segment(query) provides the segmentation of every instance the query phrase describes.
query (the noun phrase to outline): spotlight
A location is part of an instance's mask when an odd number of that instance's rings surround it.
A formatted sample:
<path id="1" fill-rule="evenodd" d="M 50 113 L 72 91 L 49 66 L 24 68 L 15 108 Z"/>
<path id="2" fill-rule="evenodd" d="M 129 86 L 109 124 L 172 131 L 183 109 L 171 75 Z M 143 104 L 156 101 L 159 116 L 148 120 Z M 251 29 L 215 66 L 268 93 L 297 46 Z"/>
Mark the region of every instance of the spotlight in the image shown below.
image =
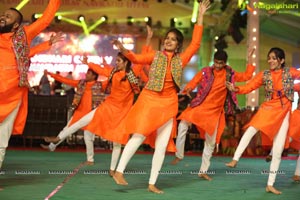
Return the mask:
<path id="1" fill-rule="evenodd" d="M 215 45 L 213 46 L 218 50 L 222 50 L 227 48 L 228 46 L 226 41 L 225 40 L 225 35 L 223 34 L 221 35 L 220 35 L 216 41 Z"/>
<path id="2" fill-rule="evenodd" d="M 148 16 L 144 18 L 144 20 L 148 26 L 152 26 L 152 18 Z"/>
<path id="3" fill-rule="evenodd" d="M 101 18 L 102 21 L 104 22 L 108 21 L 108 17 L 105 15 L 104 14 Z"/>
<path id="4" fill-rule="evenodd" d="M 177 18 L 171 18 L 170 21 L 170 27 L 175 27 L 176 26 Z"/>
<path id="5" fill-rule="evenodd" d="M 189 0 L 184 0 L 184 1 L 187 5 L 189 2 Z"/>
<path id="6" fill-rule="evenodd" d="M 79 15 L 78 17 L 78 21 L 81 22 L 85 21 L 85 17 L 83 15 Z"/>
<path id="7" fill-rule="evenodd" d="M 133 25 L 134 19 L 132 16 L 128 16 L 127 19 L 127 25 L 131 25 L 129 26 Z"/>
<path id="8" fill-rule="evenodd" d="M 172 3 L 176 3 L 176 0 L 171 0 Z"/>
<path id="9" fill-rule="evenodd" d="M 32 22 L 34 22 L 38 19 L 38 15 L 39 14 L 36 13 L 32 14 L 31 18 Z"/>
<path id="10" fill-rule="evenodd" d="M 62 16 L 60 15 L 56 16 L 55 17 L 55 21 L 56 23 L 60 23 L 62 18 Z"/>

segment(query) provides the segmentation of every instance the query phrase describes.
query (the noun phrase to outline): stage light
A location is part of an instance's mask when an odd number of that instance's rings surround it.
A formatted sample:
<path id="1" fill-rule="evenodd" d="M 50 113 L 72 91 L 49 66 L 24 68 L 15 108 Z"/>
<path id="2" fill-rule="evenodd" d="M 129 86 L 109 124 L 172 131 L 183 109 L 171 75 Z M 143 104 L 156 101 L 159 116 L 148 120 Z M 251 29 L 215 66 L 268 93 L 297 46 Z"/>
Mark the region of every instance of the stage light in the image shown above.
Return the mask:
<path id="1" fill-rule="evenodd" d="M 29 1 L 30 0 L 22 0 L 16 7 L 17 10 L 21 10 Z"/>
<path id="2" fill-rule="evenodd" d="M 222 50 L 227 48 L 228 46 L 226 41 L 225 40 L 225 35 L 223 34 L 219 36 L 218 39 L 217 41 L 216 39 L 216 42 L 214 46 L 217 50 Z"/>
<path id="3" fill-rule="evenodd" d="M 127 25 L 131 25 L 129 26 L 133 25 L 134 19 L 132 16 L 128 16 L 127 19 Z"/>
<path id="4" fill-rule="evenodd" d="M 172 3 L 176 3 L 176 0 L 171 0 Z"/>
<path id="5" fill-rule="evenodd" d="M 60 23 L 62 19 L 62 16 L 60 15 L 56 16 L 55 17 L 55 21 L 56 23 Z"/>
<path id="6" fill-rule="evenodd" d="M 83 15 L 79 15 L 78 17 L 78 21 L 81 22 L 85 21 L 85 17 Z"/>
<path id="7" fill-rule="evenodd" d="M 148 16 L 144 18 L 144 20 L 148 26 L 152 26 L 152 18 Z"/>
<path id="8" fill-rule="evenodd" d="M 32 14 L 31 18 L 32 22 L 34 22 L 39 18 L 37 13 L 33 13 L 35 14 Z"/>
<path id="9" fill-rule="evenodd" d="M 184 1 L 187 5 L 189 2 L 189 0 L 184 0 Z"/>
<path id="10" fill-rule="evenodd" d="M 170 27 L 176 27 L 177 18 L 171 18 L 170 21 Z"/>
<path id="11" fill-rule="evenodd" d="M 101 17 L 101 20 L 104 22 L 108 21 L 108 17 L 105 15 Z"/>

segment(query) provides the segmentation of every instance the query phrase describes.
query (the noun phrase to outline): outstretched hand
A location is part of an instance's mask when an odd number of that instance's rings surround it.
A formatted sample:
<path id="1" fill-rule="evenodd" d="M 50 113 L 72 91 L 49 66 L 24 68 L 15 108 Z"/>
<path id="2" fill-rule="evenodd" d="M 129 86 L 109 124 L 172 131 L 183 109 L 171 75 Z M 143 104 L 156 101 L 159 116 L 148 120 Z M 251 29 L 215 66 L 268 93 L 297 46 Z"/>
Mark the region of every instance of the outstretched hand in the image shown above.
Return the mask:
<path id="1" fill-rule="evenodd" d="M 147 28 L 147 32 L 146 45 L 149 45 L 151 40 L 153 36 L 153 32 L 152 28 L 148 25 L 145 27 Z"/>
<path id="2" fill-rule="evenodd" d="M 199 8 L 198 9 L 199 15 L 204 15 L 205 12 L 209 9 L 211 5 L 209 0 L 203 0 L 203 1 L 199 3 Z"/>
<path id="3" fill-rule="evenodd" d="M 117 48 L 122 52 L 126 50 L 122 43 L 118 40 L 116 39 L 115 39 L 111 41 L 112 44 L 116 46 L 116 48 Z"/>
<path id="4" fill-rule="evenodd" d="M 252 48 L 249 53 L 248 56 L 248 62 L 251 62 L 253 57 L 253 55 L 256 49 L 254 48 Z"/>
<path id="5" fill-rule="evenodd" d="M 234 85 L 234 84 L 228 81 L 225 82 L 226 87 L 229 91 L 234 92 L 238 91 L 238 90 Z"/>
<path id="6" fill-rule="evenodd" d="M 55 34 L 51 34 L 49 42 L 51 46 L 52 45 L 56 43 L 64 40 L 64 34 L 61 32 L 59 32 Z"/>
<path id="7" fill-rule="evenodd" d="M 88 63 L 88 58 L 86 54 L 83 54 L 83 55 L 82 59 L 79 59 L 82 63 L 87 65 Z"/>

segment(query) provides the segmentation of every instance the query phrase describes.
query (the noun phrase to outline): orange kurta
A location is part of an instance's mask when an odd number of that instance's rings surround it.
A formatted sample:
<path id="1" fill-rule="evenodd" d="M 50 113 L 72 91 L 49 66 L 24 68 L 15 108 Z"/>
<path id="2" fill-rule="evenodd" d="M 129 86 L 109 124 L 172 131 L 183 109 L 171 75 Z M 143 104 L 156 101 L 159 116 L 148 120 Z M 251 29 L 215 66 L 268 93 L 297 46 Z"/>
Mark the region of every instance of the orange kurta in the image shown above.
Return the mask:
<path id="1" fill-rule="evenodd" d="M 22 134 L 25 125 L 28 109 L 28 88 L 18 86 L 19 80 L 19 75 L 16 58 L 14 51 L 12 39 L 13 33 L 5 33 L 0 35 L 0 88 L 0 123 L 15 109 L 20 102 L 21 103 L 14 125 L 13 130 L 13 134 Z M 30 25 L 24 27 L 26 34 L 28 44 L 30 44 L 33 38 L 37 35 L 49 25 L 54 17 L 55 13 L 58 9 L 60 5 L 60 0 L 51 0 L 41 18 L 40 18 L 35 22 Z"/>
<path id="2" fill-rule="evenodd" d="M 125 70 L 116 72 L 115 73 L 112 78 L 112 83 L 110 95 L 106 97 L 105 101 L 97 107 L 95 114 L 91 122 L 87 125 L 86 129 L 95 134 L 101 136 L 101 137 L 110 141 L 117 142 L 122 144 L 126 144 L 128 140 L 128 137 L 124 137 L 119 134 L 121 133 L 115 132 L 114 134 L 110 134 L 109 131 L 117 127 L 120 122 L 126 115 L 133 104 L 134 96 L 131 86 L 128 80 L 121 81 L 125 75 Z M 113 69 L 113 67 L 106 66 L 102 67 L 96 64 L 90 63 L 88 65 L 92 70 L 101 75 L 108 77 Z"/>
<path id="3" fill-rule="evenodd" d="M 92 110 L 92 87 L 95 83 L 95 81 L 91 81 L 86 83 L 84 92 L 83 93 L 80 102 L 78 106 L 74 112 L 71 120 L 69 124 L 69 126 L 71 125 L 80 119 Z M 63 77 L 59 75 L 51 73 L 48 74 L 56 80 L 63 83 L 74 87 L 75 88 L 77 87 L 80 80 L 75 80 Z M 86 130 L 86 126 L 81 129 Z"/>
<path id="4" fill-rule="evenodd" d="M 144 142 L 155 148 L 156 130 L 172 118 L 176 122 L 176 117 L 178 110 L 178 100 L 176 88 L 172 77 L 170 64 L 173 54 L 167 53 L 168 63 L 166 74 L 164 81 L 164 86 L 161 92 L 152 91 L 144 88 L 134 105 L 121 123 L 112 133 L 119 133 L 130 136 L 130 134 L 137 133 L 145 135 L 147 138 Z M 192 41 L 188 47 L 180 56 L 184 68 L 190 59 L 196 52 L 199 48 L 202 36 L 202 26 L 195 26 Z M 151 52 L 143 55 L 138 55 L 131 52 L 126 55 L 133 63 L 147 64 L 150 65 L 154 58 L 155 52 Z M 174 133 L 176 133 L 176 124 L 174 123 L 171 137 L 170 137 L 167 149 L 169 151 L 175 152 L 176 148 L 173 139 Z"/>
<path id="5" fill-rule="evenodd" d="M 224 67 L 222 70 L 217 70 L 213 69 L 214 79 L 211 89 L 203 102 L 199 105 L 195 107 L 187 107 L 181 114 L 178 119 L 187 121 L 195 124 L 200 133 L 201 138 L 205 139 L 205 133 L 207 133 L 212 136 L 218 123 L 218 129 L 216 139 L 216 143 L 219 144 L 221 136 L 225 127 L 225 120 L 224 105 L 228 89 L 227 91 L 225 84 L 226 78 L 226 71 Z M 240 82 L 249 80 L 252 76 L 255 69 L 255 67 L 251 65 L 248 65 L 246 70 L 244 73 L 234 72 L 234 78 L 235 82 Z M 185 91 L 188 89 L 194 89 L 199 83 L 202 79 L 202 70 L 195 75 L 195 76 L 187 85 L 184 90 Z"/>
<path id="6" fill-rule="evenodd" d="M 275 136 L 276 136 L 282 124 L 283 120 L 288 112 L 291 112 L 291 108 L 292 104 L 290 100 L 289 101 L 283 93 L 283 98 L 278 97 L 276 91 L 280 90 L 283 91 L 282 76 L 282 70 L 274 71 L 271 70 L 271 74 L 272 78 L 274 91 L 272 95 L 272 100 L 263 102 L 257 112 L 250 121 L 245 127 L 246 128 L 250 126 L 254 127 L 262 132 L 262 141 L 263 145 L 271 145 Z M 246 94 L 258 88 L 264 84 L 263 77 L 263 72 L 258 73 L 249 83 L 243 86 L 239 86 L 239 94 Z M 294 68 L 290 68 L 290 73 L 293 78 L 300 78 L 300 71 L 298 71 Z"/>
<path id="7" fill-rule="evenodd" d="M 289 130 L 288 134 L 292 139 L 291 144 L 290 142 L 290 147 L 295 149 L 300 150 L 300 128 L 299 124 L 300 120 L 300 113 L 299 106 L 297 109 L 292 112 L 290 119 Z M 300 91 L 300 83 L 294 85 L 294 90 L 298 92 L 299 95 Z M 298 104 L 299 102 L 300 100 L 298 100 Z"/>

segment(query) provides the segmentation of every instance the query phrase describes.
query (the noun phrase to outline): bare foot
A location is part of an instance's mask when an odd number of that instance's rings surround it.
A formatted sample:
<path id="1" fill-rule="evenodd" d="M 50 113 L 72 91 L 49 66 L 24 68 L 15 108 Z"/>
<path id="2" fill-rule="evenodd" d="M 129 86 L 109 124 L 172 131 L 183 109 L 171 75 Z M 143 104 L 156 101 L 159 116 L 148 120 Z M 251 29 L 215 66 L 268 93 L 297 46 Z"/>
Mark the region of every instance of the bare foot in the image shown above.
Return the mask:
<path id="1" fill-rule="evenodd" d="M 116 184 L 121 185 L 128 185 L 128 183 L 125 179 L 123 173 L 116 171 L 113 176 L 114 181 L 115 179 Z"/>
<path id="2" fill-rule="evenodd" d="M 174 160 L 171 161 L 171 164 L 174 165 L 178 164 L 182 159 L 181 159 L 177 157 L 175 157 Z"/>
<path id="3" fill-rule="evenodd" d="M 209 181 L 213 180 L 212 179 L 212 178 L 206 174 L 198 174 L 199 177 Z"/>
<path id="4" fill-rule="evenodd" d="M 225 164 L 227 167 L 234 168 L 237 166 L 237 162 L 239 161 L 234 160 L 230 161 L 230 162 Z"/>
<path id="5" fill-rule="evenodd" d="M 292 179 L 296 182 L 300 182 L 300 176 L 296 175 L 294 175 Z"/>
<path id="6" fill-rule="evenodd" d="M 151 192 L 158 194 L 163 194 L 164 192 L 156 187 L 155 185 L 151 184 L 149 184 L 148 187 L 148 191 Z"/>
<path id="7" fill-rule="evenodd" d="M 266 192 L 270 192 L 274 194 L 280 195 L 282 192 L 276 189 L 272 186 L 269 186 L 269 184 L 266 188 Z"/>
<path id="8" fill-rule="evenodd" d="M 112 177 L 114 176 L 115 172 L 114 170 L 109 170 L 109 176 Z"/>
<path id="9" fill-rule="evenodd" d="M 44 140 L 46 142 L 51 143 L 51 142 L 55 144 L 59 142 L 60 141 L 59 137 L 45 137 Z"/>
<path id="10" fill-rule="evenodd" d="M 94 165 L 94 162 L 90 161 L 87 161 L 83 164 L 90 166 Z"/>
<path id="11" fill-rule="evenodd" d="M 272 156 L 270 155 L 268 155 L 265 159 L 266 162 L 270 162 L 272 160 Z"/>

